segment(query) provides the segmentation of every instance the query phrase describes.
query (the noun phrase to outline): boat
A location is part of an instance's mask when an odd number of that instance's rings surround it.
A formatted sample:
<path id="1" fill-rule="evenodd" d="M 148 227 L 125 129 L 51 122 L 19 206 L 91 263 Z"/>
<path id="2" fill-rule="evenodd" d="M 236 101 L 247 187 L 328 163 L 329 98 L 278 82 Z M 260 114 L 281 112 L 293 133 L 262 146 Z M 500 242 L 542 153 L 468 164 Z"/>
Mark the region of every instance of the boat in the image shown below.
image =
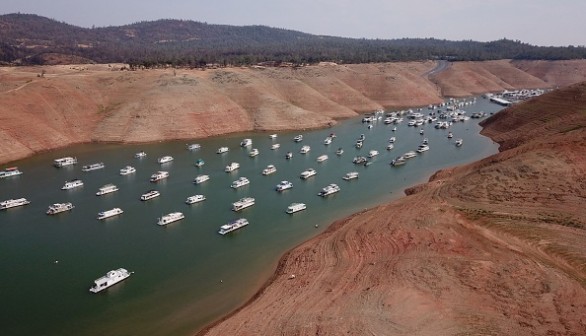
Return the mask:
<path id="1" fill-rule="evenodd" d="M 150 178 L 150 182 L 157 182 L 161 180 L 165 179 L 169 177 L 169 173 L 166 171 L 157 171 L 156 173 L 152 174 Z"/>
<path id="2" fill-rule="evenodd" d="M 159 192 L 155 190 L 151 190 L 146 193 L 141 195 L 140 200 L 142 201 L 146 201 L 160 196 L 160 192 Z"/>
<path id="3" fill-rule="evenodd" d="M 105 166 L 103 162 L 98 162 L 100 163 L 95 163 L 87 165 L 82 166 L 82 171 L 87 172 L 100 169 L 103 169 Z"/>
<path id="4" fill-rule="evenodd" d="M 387 145 L 386 149 L 388 150 L 392 150 L 394 147 L 394 145 L 392 144 L 388 144 L 390 145 Z"/>
<path id="5" fill-rule="evenodd" d="M 163 164 L 168 163 L 174 160 L 175 159 L 171 156 L 164 156 L 159 158 L 158 158 L 157 162 L 160 164 Z"/>
<path id="6" fill-rule="evenodd" d="M 217 154 L 221 154 L 225 153 L 229 151 L 229 148 L 227 147 L 220 147 L 216 152 Z"/>
<path id="7" fill-rule="evenodd" d="M 352 162 L 355 164 L 363 164 L 367 161 L 366 157 L 362 156 L 356 156 L 358 157 L 354 157 Z"/>
<path id="8" fill-rule="evenodd" d="M 218 232 L 219 234 L 224 235 L 231 232 L 241 228 L 249 224 L 248 220 L 244 218 L 240 218 L 235 220 L 221 226 L 219 231 Z"/>
<path id="9" fill-rule="evenodd" d="M 300 174 L 300 178 L 303 179 L 307 179 L 311 177 L 316 175 L 318 173 L 312 168 L 308 168 L 310 169 L 307 169 Z"/>
<path id="10" fill-rule="evenodd" d="M 308 209 L 305 203 L 291 203 L 287 208 L 286 213 L 291 214 Z"/>
<path id="11" fill-rule="evenodd" d="M 49 206 L 47 211 L 46 212 L 47 215 L 53 215 L 58 214 L 58 213 L 72 210 L 74 207 L 72 203 L 68 202 L 66 203 L 56 203 Z"/>
<path id="12" fill-rule="evenodd" d="M 185 218 L 184 214 L 180 212 L 174 212 L 163 216 L 158 219 L 157 224 L 161 226 L 165 225 L 181 220 Z"/>
<path id="13" fill-rule="evenodd" d="M 302 154 L 307 154 L 311 149 L 309 145 L 305 145 L 301 147 L 300 152 Z"/>
<path id="14" fill-rule="evenodd" d="M 247 147 L 252 145 L 252 140 L 248 138 L 247 139 L 243 139 L 240 144 L 241 147 Z"/>
<path id="15" fill-rule="evenodd" d="M 134 157 L 137 158 L 143 158 L 147 156 L 146 152 L 142 151 L 140 152 L 135 153 Z"/>
<path id="16" fill-rule="evenodd" d="M 368 158 L 373 158 L 379 155 L 379 152 L 376 150 L 370 150 L 368 154 Z"/>
<path id="17" fill-rule="evenodd" d="M 201 145 L 199 144 L 189 144 L 188 143 L 187 148 L 189 151 L 193 151 L 197 150 L 201 148 Z"/>
<path id="18" fill-rule="evenodd" d="M 263 168 L 262 175 L 269 175 L 275 173 L 277 170 L 275 166 L 273 165 L 268 165 L 264 170 Z"/>
<path id="19" fill-rule="evenodd" d="M 395 143 L 396 141 L 396 137 L 392 137 L 389 139 L 389 143 Z"/>
<path id="20" fill-rule="evenodd" d="M 340 187 L 336 184 L 329 184 L 329 185 L 323 188 L 322 189 L 318 194 L 318 196 L 325 197 L 332 194 L 336 193 L 340 191 Z"/>
<path id="21" fill-rule="evenodd" d="M 363 134 L 362 133 L 358 139 L 358 141 L 364 141 L 365 139 L 365 135 Z"/>
<path id="22" fill-rule="evenodd" d="M 249 157 L 254 157 L 258 155 L 259 155 L 259 150 L 257 148 L 253 148 L 249 153 Z"/>
<path id="23" fill-rule="evenodd" d="M 402 156 L 400 156 L 392 160 L 390 164 L 393 166 L 400 166 L 405 164 L 406 163 L 406 159 Z"/>
<path id="24" fill-rule="evenodd" d="M 271 150 L 275 150 L 279 148 L 280 148 L 280 144 L 276 143 L 278 144 L 272 144 L 271 146 Z"/>
<path id="25" fill-rule="evenodd" d="M 200 167 L 202 167 L 205 163 L 206 162 L 202 159 L 198 159 L 197 161 L 196 159 L 195 166 L 199 168 Z"/>
<path id="26" fill-rule="evenodd" d="M 114 192 L 119 190 L 117 186 L 113 184 L 107 184 L 99 188 L 98 192 L 96 192 L 96 196 L 99 196 Z"/>
<path id="27" fill-rule="evenodd" d="M 397 131 L 397 127 L 393 127 L 392 130 L 393 132 Z"/>
<path id="28" fill-rule="evenodd" d="M 415 151 L 409 151 L 404 154 L 401 156 L 405 159 L 408 159 L 416 157 L 417 155 Z"/>
<path id="29" fill-rule="evenodd" d="M 427 145 L 428 145 L 429 141 L 428 138 L 424 138 L 422 141 L 422 144 Z"/>
<path id="30" fill-rule="evenodd" d="M 298 135 L 294 137 L 293 140 L 295 142 L 301 142 L 303 139 L 303 135 Z"/>
<path id="31" fill-rule="evenodd" d="M 287 160 L 291 159 L 293 155 L 292 152 L 288 152 L 285 157 Z"/>
<path id="32" fill-rule="evenodd" d="M 185 202 L 187 204 L 192 204 L 204 201 L 206 200 L 206 197 L 204 195 L 198 194 L 199 195 L 194 195 L 187 198 Z"/>
<path id="33" fill-rule="evenodd" d="M 324 145 L 330 145 L 332 142 L 332 138 L 328 137 L 324 140 Z"/>
<path id="34" fill-rule="evenodd" d="M 277 134 L 272 134 L 268 136 L 270 137 L 268 138 L 272 139 L 276 139 L 277 138 Z"/>
<path id="35" fill-rule="evenodd" d="M 11 199 L 0 202 L 0 210 L 4 210 L 15 207 L 26 205 L 30 203 L 26 198 L 20 198 L 18 199 Z"/>
<path id="36" fill-rule="evenodd" d="M 463 139 L 460 138 L 455 141 L 455 145 L 458 147 L 462 146 L 463 142 Z"/>
<path id="37" fill-rule="evenodd" d="M 338 148 L 336 151 L 336 155 L 340 156 L 341 155 L 345 152 L 344 151 L 342 148 Z"/>
<path id="38" fill-rule="evenodd" d="M 232 204 L 232 210 L 235 211 L 239 211 L 254 205 L 255 203 L 255 199 L 251 197 L 246 197 L 237 201 Z"/>
<path id="39" fill-rule="evenodd" d="M 239 163 L 235 162 L 233 162 L 231 163 L 225 167 L 225 172 L 232 172 L 238 169 L 239 169 L 240 166 Z"/>
<path id="40" fill-rule="evenodd" d="M 356 148 L 358 149 L 362 148 L 363 144 L 363 141 L 359 140 L 358 140 L 355 145 Z"/>
<path id="41" fill-rule="evenodd" d="M 332 139 L 336 138 L 337 137 L 335 133 L 330 133 L 328 137 Z"/>
<path id="42" fill-rule="evenodd" d="M 21 175 L 23 173 L 16 167 L 9 167 L 2 171 L 0 171 L 0 178 L 6 178 L 8 177 Z"/>
<path id="43" fill-rule="evenodd" d="M 323 162 L 327 160 L 328 160 L 328 155 L 324 155 L 326 154 L 322 155 L 321 155 L 316 158 L 316 161 L 319 162 Z"/>
<path id="44" fill-rule="evenodd" d="M 136 172 L 136 169 L 134 167 L 130 166 L 125 166 L 124 168 L 120 169 L 120 175 L 128 175 Z"/>
<path id="45" fill-rule="evenodd" d="M 290 189 L 294 186 L 293 185 L 290 181 L 281 181 L 280 183 L 276 185 L 276 190 L 280 192 L 284 191 L 285 190 Z"/>
<path id="46" fill-rule="evenodd" d="M 119 208 L 114 208 L 109 210 L 103 211 L 98 213 L 97 219 L 100 220 L 106 219 L 108 218 L 122 214 L 123 212 L 124 211 Z"/>
<path id="47" fill-rule="evenodd" d="M 349 172 L 345 174 L 342 178 L 347 181 L 358 178 L 359 177 L 359 173 L 355 171 L 351 172 Z"/>
<path id="48" fill-rule="evenodd" d="M 93 293 L 97 293 L 122 281 L 128 278 L 132 273 L 123 268 L 118 269 L 109 271 L 105 276 L 99 278 L 94 281 L 94 285 L 88 290 Z"/>
<path id="49" fill-rule="evenodd" d="M 239 177 L 238 179 L 232 182 L 231 187 L 231 188 L 236 189 L 246 185 L 250 184 L 250 181 L 245 177 Z"/>
<path id="50" fill-rule="evenodd" d="M 451 139 L 453 137 L 453 133 L 451 132 L 449 132 L 447 136 L 448 139 Z"/>
<path id="51" fill-rule="evenodd" d="M 419 153 L 422 153 L 429 150 L 429 146 L 427 145 L 422 144 L 420 145 L 419 145 L 417 150 L 415 150 Z"/>
<path id="52" fill-rule="evenodd" d="M 75 180 L 68 181 L 67 180 L 61 189 L 63 190 L 67 190 L 83 186 L 84 184 L 81 180 L 77 179 L 73 179 Z"/>
<path id="53" fill-rule="evenodd" d="M 196 184 L 200 184 L 209 180 L 210 179 L 209 175 L 199 175 L 194 179 L 194 183 Z"/>
<path id="54" fill-rule="evenodd" d="M 77 164 L 77 159 L 74 157 L 65 157 L 63 158 L 59 158 L 54 160 L 54 166 L 58 168 L 64 167 L 66 166 L 73 165 Z"/>

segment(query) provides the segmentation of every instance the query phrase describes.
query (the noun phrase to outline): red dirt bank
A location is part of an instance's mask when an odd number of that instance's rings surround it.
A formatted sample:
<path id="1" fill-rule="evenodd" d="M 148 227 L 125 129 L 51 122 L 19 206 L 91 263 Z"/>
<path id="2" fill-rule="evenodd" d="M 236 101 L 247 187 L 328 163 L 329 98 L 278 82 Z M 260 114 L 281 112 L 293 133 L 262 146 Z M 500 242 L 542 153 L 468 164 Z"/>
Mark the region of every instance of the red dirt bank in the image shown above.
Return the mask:
<path id="1" fill-rule="evenodd" d="M 586 80 L 586 61 L 532 62 L 495 61 L 456 63 L 429 81 L 424 74 L 435 67 L 435 62 L 425 62 L 343 65 L 328 64 L 306 67 L 295 70 L 287 68 L 232 68 L 203 71 L 195 70 L 151 70 L 128 72 L 104 65 L 62 66 L 20 68 L 0 68 L 0 140 L 4 145 L 0 147 L 0 163 L 20 159 L 38 152 L 84 142 L 145 142 L 162 140 L 199 138 L 241 131 L 262 130 L 268 131 L 324 127 L 338 119 L 351 117 L 363 112 L 386 108 L 428 105 L 441 101 L 440 91 L 445 95 L 458 96 L 507 89 L 534 87 L 552 87 Z"/>

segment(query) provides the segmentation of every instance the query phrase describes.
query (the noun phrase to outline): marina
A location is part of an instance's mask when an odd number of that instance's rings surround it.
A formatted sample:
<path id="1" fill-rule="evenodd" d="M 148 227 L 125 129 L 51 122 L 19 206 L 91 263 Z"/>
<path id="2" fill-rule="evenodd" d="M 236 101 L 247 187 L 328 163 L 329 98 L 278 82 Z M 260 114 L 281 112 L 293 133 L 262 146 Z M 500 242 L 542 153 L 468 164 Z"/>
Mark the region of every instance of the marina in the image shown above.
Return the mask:
<path id="1" fill-rule="evenodd" d="M 188 334 L 247 301 L 272 273 L 278 259 L 287 250 L 326 229 L 329 223 L 364 209 L 402 196 L 404 188 L 424 181 L 437 170 L 478 159 L 496 152 L 497 145 L 478 135 L 477 119 L 455 123 L 447 129 L 434 129 L 434 122 L 408 128 L 406 122 L 386 125 L 382 121 L 367 123 L 374 127 L 368 130 L 358 117 L 326 129 L 303 132 L 302 144 L 291 140 L 298 132 L 279 132 L 279 150 L 268 150 L 275 141 L 266 134 L 238 134 L 198 140 L 202 147 L 196 151 L 186 151 L 187 140 L 137 145 L 97 144 L 79 145 L 41 154 L 10 164 L 25 172 L 21 177 L 0 180 L 0 200 L 26 198 L 31 204 L 0 212 L 0 253 L 5 257 L 0 272 L 15 275 L 5 279 L 5 286 L 24 290 L 0 293 L 0 300 L 14 308 L 4 313 L 3 326 L 11 334 L 150 334 L 161 320 L 179 314 L 198 316 L 181 326 L 186 332 L 161 332 L 172 335 Z M 75 157 L 81 162 L 104 162 L 106 168 L 83 177 L 83 187 L 60 192 L 63 183 L 80 177 L 80 167 L 73 166 L 56 169 L 50 166 L 57 157 Z M 116 269 L 121 266 L 136 272 L 131 281 L 111 287 L 101 295 L 89 295 L 88 287 L 103 271 Z M 424 128 L 431 150 L 407 160 L 406 167 L 392 167 L 389 163 L 403 153 L 416 150 L 421 142 L 420 128 Z M 173 177 L 159 180 L 156 185 L 149 182 L 151 174 L 162 169 L 155 158 L 170 155 L 175 159 L 163 169 Z M 217 233 L 220 227 L 243 216 L 253 225 L 224 236 Z M 72 202 L 76 209 L 57 216 L 46 216 L 48 206 L 57 202 Z M 156 225 L 159 217 L 181 210 L 185 218 L 163 228 Z M 97 212 L 117 207 L 123 209 L 124 214 L 107 221 L 96 221 Z M 353 157 L 367 157 L 369 150 L 378 150 L 379 154 L 369 167 L 352 164 Z M 243 138 L 250 138 L 261 153 L 253 159 L 248 158 L 249 149 L 238 146 Z M 322 188 L 338 182 L 342 190 L 328 197 L 316 196 Z M 120 190 L 101 197 L 93 194 L 105 184 L 115 184 Z M 250 180 L 250 186 L 233 190 L 228 186 L 242 175 Z M 282 193 L 275 192 L 275 185 L 284 180 L 294 181 L 295 187 Z M 207 201 L 191 206 L 184 204 L 187 198 L 197 194 L 206 195 Z M 291 215 L 284 213 L 292 203 L 304 203 L 307 209 Z M 253 198 L 253 204 L 232 212 L 233 203 L 245 198 Z M 137 172 L 126 176 L 119 176 L 119 169 L 131 161 Z M 313 166 L 317 174 L 312 177 L 295 183 L 300 173 Z M 298 153 L 303 144 L 313 147 L 309 153 L 285 158 L 286 152 Z M 360 178 L 346 183 L 340 178 L 350 171 L 359 172 Z M 491 104 L 474 107 L 489 114 L 501 107 Z M 239 162 L 239 169 L 227 175 L 223 169 L 232 162 Z M 324 140 L 332 131 L 338 135 L 330 146 L 324 146 Z M 385 149 L 392 134 L 398 139 L 392 152 Z M 279 169 L 268 176 L 260 173 L 270 164 Z M 353 144 L 364 132 L 363 149 L 356 149 Z M 192 183 L 198 175 L 208 175 L 207 183 Z M 151 159 L 134 159 L 134 154 L 142 150 Z M 48 279 L 40 283 L 34 280 L 38 273 L 48 274 Z M 215 153 L 223 145 L 233 149 L 221 156 Z M 316 165 L 317 156 L 329 155 L 328 161 Z M 453 142 L 461 137 L 467 146 L 456 147 Z M 197 159 L 205 160 L 205 166 L 193 166 Z M 32 315 L 39 319 L 31 324 L 26 317 Z M 145 322 L 129 325 L 128 321 L 138 319 Z M 56 300 L 60 302 L 59 312 L 53 309 Z M 339 147 L 344 149 L 343 155 L 335 155 Z M 447 139 L 448 131 L 453 133 L 453 139 Z M 156 193 L 148 191 L 156 187 Z"/>

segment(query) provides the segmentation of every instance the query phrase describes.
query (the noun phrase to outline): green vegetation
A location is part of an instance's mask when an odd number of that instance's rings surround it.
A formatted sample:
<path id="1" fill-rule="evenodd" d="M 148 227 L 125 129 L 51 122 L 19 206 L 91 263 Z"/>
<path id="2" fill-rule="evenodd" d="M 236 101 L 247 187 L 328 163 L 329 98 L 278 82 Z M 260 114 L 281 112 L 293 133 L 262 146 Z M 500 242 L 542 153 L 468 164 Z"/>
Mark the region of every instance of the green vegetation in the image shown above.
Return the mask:
<path id="1" fill-rule="evenodd" d="M 240 27 L 179 20 L 161 20 L 150 22 L 141 22 L 125 26 L 97 28 L 81 28 L 35 15 L 25 14 L 0 15 L 0 64 L 46 64 L 48 54 L 81 57 L 90 62 L 106 63 L 121 62 L 143 67 L 174 66 L 203 67 L 212 64 L 219 66 L 234 65 L 251 65 L 269 61 L 271 65 L 289 64 L 294 65 L 324 61 L 343 63 L 359 63 L 442 59 L 453 60 L 536 59 L 550 60 L 586 58 L 586 47 L 541 47 L 506 39 L 490 42 L 452 41 L 433 39 L 398 39 L 392 40 L 370 39 L 357 39 L 312 35 L 290 30 L 258 26 Z"/>

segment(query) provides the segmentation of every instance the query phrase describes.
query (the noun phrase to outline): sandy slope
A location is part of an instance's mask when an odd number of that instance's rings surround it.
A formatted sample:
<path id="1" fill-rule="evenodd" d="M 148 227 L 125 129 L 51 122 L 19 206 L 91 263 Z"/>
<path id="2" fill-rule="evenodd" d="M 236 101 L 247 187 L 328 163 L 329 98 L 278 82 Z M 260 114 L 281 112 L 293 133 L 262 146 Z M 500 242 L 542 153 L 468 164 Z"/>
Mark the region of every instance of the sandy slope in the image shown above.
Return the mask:
<path id="1" fill-rule="evenodd" d="M 472 164 L 436 173 L 428 183 L 408 189 L 408 196 L 395 202 L 362 212 L 333 224 L 325 233 L 289 252 L 281 261 L 271 284 L 262 290 L 254 301 L 223 321 L 201 333 L 208 335 L 572 335 L 586 335 L 586 154 L 586 84 L 579 84 L 559 92 L 553 92 L 526 104 L 520 105 L 488 120 L 484 132 L 503 144 L 501 153 Z"/>
<path id="2" fill-rule="evenodd" d="M 82 142 L 144 142 L 161 140 L 198 138 L 240 131 L 299 129 L 326 127 L 338 119 L 351 117 L 359 113 L 379 109 L 418 106 L 440 102 L 441 94 L 455 96 L 514 88 L 559 86 L 586 79 L 586 61 L 534 62 L 516 62 L 504 61 L 455 63 L 446 71 L 433 76 L 431 82 L 425 74 L 436 66 L 436 62 L 420 62 L 348 65 L 325 64 L 298 68 L 229 68 L 203 71 L 183 69 L 120 71 L 120 65 L 98 65 L 0 68 L 0 142 L 0 163 L 16 160 L 38 152 Z"/>

